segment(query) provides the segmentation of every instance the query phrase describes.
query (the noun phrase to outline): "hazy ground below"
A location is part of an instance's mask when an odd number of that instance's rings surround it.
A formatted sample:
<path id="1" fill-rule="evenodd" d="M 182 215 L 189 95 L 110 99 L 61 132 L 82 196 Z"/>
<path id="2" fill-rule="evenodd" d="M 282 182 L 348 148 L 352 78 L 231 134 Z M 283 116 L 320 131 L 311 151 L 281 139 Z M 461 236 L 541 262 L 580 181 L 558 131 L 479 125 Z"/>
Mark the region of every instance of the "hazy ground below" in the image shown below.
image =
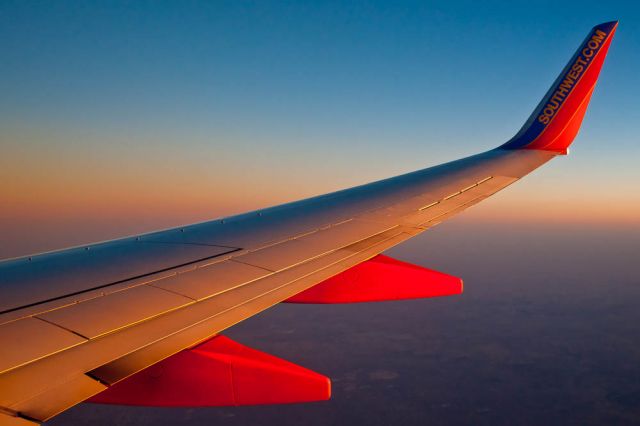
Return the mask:
<path id="1" fill-rule="evenodd" d="M 298 405 L 230 408 L 162 409 L 81 404 L 51 420 L 50 425 L 281 425 L 539 425 L 640 424 L 640 229 L 609 229 L 578 226 L 562 229 L 471 224 L 464 220 L 453 220 L 387 253 L 393 256 L 462 277 L 465 281 L 465 294 L 456 297 L 389 303 L 327 306 L 280 305 L 229 330 L 226 334 L 243 344 L 274 354 L 331 377 L 334 393 L 330 402 Z"/>

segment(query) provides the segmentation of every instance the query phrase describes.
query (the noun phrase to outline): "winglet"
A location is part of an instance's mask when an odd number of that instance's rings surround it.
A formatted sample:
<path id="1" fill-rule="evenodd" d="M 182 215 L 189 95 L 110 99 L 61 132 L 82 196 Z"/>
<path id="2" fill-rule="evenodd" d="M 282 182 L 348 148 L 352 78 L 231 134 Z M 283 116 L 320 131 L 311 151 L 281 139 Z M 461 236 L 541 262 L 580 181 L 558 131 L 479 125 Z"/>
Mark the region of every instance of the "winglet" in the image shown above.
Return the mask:
<path id="1" fill-rule="evenodd" d="M 534 149 L 552 151 L 565 154 L 578 132 L 601 68 L 618 24 L 617 20 L 595 26 L 590 32 L 522 128 L 513 138 L 499 148 L 504 149 Z"/>

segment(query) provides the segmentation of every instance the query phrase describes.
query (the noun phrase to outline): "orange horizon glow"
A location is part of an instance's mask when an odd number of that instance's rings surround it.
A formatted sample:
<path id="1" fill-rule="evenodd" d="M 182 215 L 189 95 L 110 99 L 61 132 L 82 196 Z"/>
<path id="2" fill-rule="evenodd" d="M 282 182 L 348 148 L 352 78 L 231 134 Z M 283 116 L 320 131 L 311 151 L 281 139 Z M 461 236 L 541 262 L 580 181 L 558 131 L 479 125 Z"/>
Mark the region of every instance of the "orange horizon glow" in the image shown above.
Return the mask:
<path id="1" fill-rule="evenodd" d="M 245 186 L 241 184 L 224 187 L 213 187 L 203 191 L 202 186 L 186 189 L 180 185 L 145 184 L 140 182 L 132 184 L 116 181 L 93 189 L 96 182 L 86 181 L 74 185 L 53 177 L 47 180 L 0 187 L 0 195 L 7 203 L 0 213 L 1 258 L 16 257 L 86 243 L 94 242 L 199 222 L 271 206 L 319 194 L 287 188 L 283 182 L 273 183 L 273 191 L 267 191 L 268 186 Z M 554 194 L 531 190 L 516 183 L 513 187 L 466 211 L 454 219 L 455 223 L 441 226 L 472 225 L 502 225 L 510 227 L 547 227 L 554 228 L 567 226 L 640 229 L 640 206 L 633 206 L 612 200 L 604 202 L 588 198 L 558 199 Z"/>
<path id="2" fill-rule="evenodd" d="M 402 152 L 395 154 L 411 162 L 399 165 L 375 152 L 378 163 L 365 153 L 353 158 L 328 151 L 324 156 L 267 147 L 250 155 L 230 141 L 225 142 L 225 149 L 179 150 L 179 144 L 170 144 L 168 139 L 152 143 L 141 137 L 133 145 L 125 138 L 113 136 L 88 137 L 86 144 L 69 143 L 80 136 L 55 131 L 50 134 L 24 130 L 10 132 L 4 140 L 7 149 L 0 159 L 0 258 L 13 257 L 194 223 L 280 204 L 350 187 L 412 170 L 446 160 L 445 152 L 428 162 Z M 607 179 L 600 178 L 604 171 L 592 168 L 598 164 L 581 154 L 556 160 L 456 218 L 457 223 L 486 224 L 502 224 L 510 226 L 575 226 L 640 229 L 640 199 L 635 197 L 634 170 L 621 167 L 614 171 L 610 164 Z"/>

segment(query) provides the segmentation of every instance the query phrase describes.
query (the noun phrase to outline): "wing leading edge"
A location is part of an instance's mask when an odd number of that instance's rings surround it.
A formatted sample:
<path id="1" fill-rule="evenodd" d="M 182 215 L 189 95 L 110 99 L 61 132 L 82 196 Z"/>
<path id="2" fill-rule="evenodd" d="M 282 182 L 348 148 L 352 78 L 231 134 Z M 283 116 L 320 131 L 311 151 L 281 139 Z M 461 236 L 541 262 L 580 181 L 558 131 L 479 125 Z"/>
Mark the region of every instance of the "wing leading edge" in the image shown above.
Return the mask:
<path id="1" fill-rule="evenodd" d="M 156 363 L 208 339 L 236 323 L 321 283 L 424 231 L 492 195 L 563 152 L 575 138 L 616 27 L 616 21 L 595 26 L 521 130 L 509 142 L 493 150 L 453 162 L 342 191 L 224 219 L 82 247 L 0 262 L 0 425 L 36 422 L 45 420 Z"/>

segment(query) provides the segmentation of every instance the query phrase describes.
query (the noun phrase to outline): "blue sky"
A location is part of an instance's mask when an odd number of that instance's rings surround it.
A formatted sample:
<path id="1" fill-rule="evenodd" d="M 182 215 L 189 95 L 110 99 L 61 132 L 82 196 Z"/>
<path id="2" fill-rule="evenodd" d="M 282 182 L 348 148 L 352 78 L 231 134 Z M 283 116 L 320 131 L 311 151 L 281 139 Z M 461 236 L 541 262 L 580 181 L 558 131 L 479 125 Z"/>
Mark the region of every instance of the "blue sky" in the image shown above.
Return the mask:
<path id="1" fill-rule="evenodd" d="M 570 160 L 557 161 L 531 178 L 519 195 L 509 192 L 494 205 L 496 209 L 517 203 L 528 210 L 544 200 L 574 202 L 583 213 L 590 203 L 628 203 L 631 196 L 633 215 L 640 212 L 637 184 L 640 179 L 638 137 L 640 85 L 640 6 L 635 2 L 599 1 L 553 2 L 264 2 L 40 2 L 4 1 L 0 7 L 0 142 L 5 153 L 1 161 L 5 190 L 18 181 L 26 188 L 38 185 L 43 192 L 73 191 L 86 208 L 81 214 L 92 215 L 84 184 L 99 188 L 138 182 L 138 193 L 172 194 L 162 202 L 182 203 L 185 207 L 164 224 L 257 207 L 332 190 L 420 168 L 497 146 L 517 131 L 591 27 L 616 18 L 621 22 Z M 208 195 L 216 207 L 198 205 L 188 214 L 190 201 L 179 196 L 182 187 Z M 40 201 L 28 200 L 30 191 L 24 188 L 19 202 L 33 210 Z M 118 173 L 131 179 L 114 180 Z M 51 204 L 42 203 L 45 213 Z"/>

